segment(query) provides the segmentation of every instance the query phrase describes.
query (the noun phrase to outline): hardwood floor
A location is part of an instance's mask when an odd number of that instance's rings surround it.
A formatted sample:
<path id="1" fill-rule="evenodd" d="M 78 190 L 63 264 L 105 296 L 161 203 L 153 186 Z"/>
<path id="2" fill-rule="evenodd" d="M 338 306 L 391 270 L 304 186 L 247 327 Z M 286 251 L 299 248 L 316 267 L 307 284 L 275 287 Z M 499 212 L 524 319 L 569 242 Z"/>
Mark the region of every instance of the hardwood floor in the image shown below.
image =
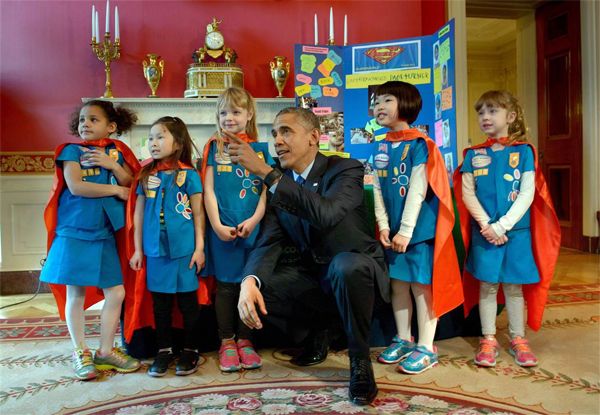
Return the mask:
<path id="1" fill-rule="evenodd" d="M 569 249 L 561 249 L 552 286 L 583 284 L 595 284 L 600 283 L 600 256 L 596 254 L 591 254 Z M 52 294 L 39 294 L 32 300 L 5 308 L 0 309 L 0 318 L 42 317 L 57 316 L 58 312 Z M 0 296 L 0 307 L 16 303 L 30 299 L 32 294 L 20 295 Z M 98 304 L 91 308 L 95 310 L 100 310 L 102 304 Z"/>

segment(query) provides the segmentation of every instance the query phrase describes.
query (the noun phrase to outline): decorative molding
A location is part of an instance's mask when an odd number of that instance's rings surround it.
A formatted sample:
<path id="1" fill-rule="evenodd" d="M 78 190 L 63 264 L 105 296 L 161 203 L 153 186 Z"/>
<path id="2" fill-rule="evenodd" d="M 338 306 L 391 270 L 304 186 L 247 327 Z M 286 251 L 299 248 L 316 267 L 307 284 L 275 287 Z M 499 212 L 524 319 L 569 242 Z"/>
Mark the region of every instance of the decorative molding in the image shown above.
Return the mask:
<path id="1" fill-rule="evenodd" d="M 5 174 L 51 174 L 54 170 L 54 152 L 0 152 L 0 173 Z"/>
<path id="2" fill-rule="evenodd" d="M 216 129 L 216 110 L 217 98 L 201 98 L 197 99 L 185 98 L 113 98 L 107 100 L 112 102 L 116 105 L 125 107 L 134 111 L 138 117 L 138 121 L 131 131 L 118 138 L 127 143 L 140 160 L 150 157 L 144 145 L 152 123 L 162 116 L 177 116 L 185 122 L 192 138 L 199 149 L 201 149 Z M 272 123 L 276 115 L 281 109 L 295 105 L 295 100 L 291 98 L 256 98 L 257 113 L 256 117 L 259 133 L 259 138 L 265 141 L 271 134 Z M 82 98 L 83 103 L 93 98 Z"/>

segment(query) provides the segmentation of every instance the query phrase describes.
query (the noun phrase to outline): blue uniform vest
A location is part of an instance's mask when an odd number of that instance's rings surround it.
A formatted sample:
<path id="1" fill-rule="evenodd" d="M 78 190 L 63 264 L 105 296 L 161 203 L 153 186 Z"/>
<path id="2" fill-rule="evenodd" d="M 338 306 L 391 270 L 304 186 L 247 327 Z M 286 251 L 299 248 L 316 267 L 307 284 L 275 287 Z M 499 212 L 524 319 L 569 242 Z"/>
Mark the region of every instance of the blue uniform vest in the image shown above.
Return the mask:
<path id="1" fill-rule="evenodd" d="M 214 186 L 219 212 L 219 218 L 223 225 L 235 227 L 255 213 L 263 187 L 263 182 L 261 178 L 251 173 L 239 165 L 232 164 L 227 154 L 222 158 L 218 157 L 216 142 L 212 142 L 206 165 L 213 166 Z M 270 166 L 273 162 L 268 150 L 268 143 L 262 142 L 252 142 L 248 143 L 266 163 Z M 248 238 L 242 241 L 246 247 L 252 247 L 260 229 L 260 223 Z"/>
<path id="2" fill-rule="evenodd" d="M 473 174 L 475 181 L 475 193 L 477 198 L 490 218 L 490 223 L 494 223 L 501 217 L 506 214 L 518 196 L 520 189 L 520 181 L 522 173 L 535 170 L 533 154 L 529 145 L 506 146 L 503 150 L 495 151 L 489 148 L 468 149 L 461 171 Z M 522 218 L 515 225 L 512 230 L 530 228 L 530 214 L 528 210 Z"/>
<path id="3" fill-rule="evenodd" d="M 57 235 L 87 240 L 105 239 L 124 226 L 125 220 L 124 202 L 116 197 L 109 197 L 91 198 L 73 195 L 66 185 L 59 199 L 58 214 Z M 70 144 L 65 147 L 57 158 L 56 163 L 68 161 L 79 162 L 83 181 L 94 183 L 118 185 L 117 181 L 111 171 L 98 166 L 90 165 L 85 156 L 87 147 L 83 145 Z M 104 148 L 105 152 L 123 166 L 123 157 L 113 144 Z"/>
<path id="4" fill-rule="evenodd" d="M 413 167 L 427 162 L 428 156 L 427 146 L 424 140 L 419 138 L 414 140 L 400 141 L 397 146 L 389 142 L 378 143 L 373 158 L 373 165 L 378 175 L 381 186 L 382 194 L 390 223 L 390 238 L 397 234 L 400 228 L 404 208 L 409 188 L 410 177 Z M 424 201 L 423 201 L 410 243 L 411 245 L 434 238 L 439 201 L 429 188 Z"/>
<path id="5" fill-rule="evenodd" d="M 161 226 L 160 219 L 161 207 L 164 213 L 164 228 L 167 234 L 169 255 L 172 259 L 182 257 L 191 254 L 195 249 L 195 233 L 190 200 L 191 195 L 202 192 L 202 187 L 198 173 L 193 169 L 182 169 L 171 173 L 160 171 L 153 175 L 149 176 L 147 188 L 143 188 L 141 184 L 138 185 L 137 194 L 143 194 L 146 198 L 145 202 L 143 228 L 143 248 L 146 256 L 155 257 L 161 256 L 160 249 L 160 238 Z"/>

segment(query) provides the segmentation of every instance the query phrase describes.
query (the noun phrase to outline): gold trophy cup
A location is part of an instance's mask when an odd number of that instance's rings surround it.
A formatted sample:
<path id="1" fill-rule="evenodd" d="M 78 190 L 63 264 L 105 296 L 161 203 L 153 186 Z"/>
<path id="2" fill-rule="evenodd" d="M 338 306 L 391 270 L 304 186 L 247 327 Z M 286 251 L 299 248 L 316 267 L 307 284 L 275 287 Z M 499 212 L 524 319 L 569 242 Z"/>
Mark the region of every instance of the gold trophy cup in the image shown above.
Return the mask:
<path id="1" fill-rule="evenodd" d="M 289 75 L 290 69 L 290 63 L 285 56 L 275 56 L 270 63 L 270 69 L 272 78 L 279 93 L 278 98 L 283 98 L 282 92 Z"/>
<path id="2" fill-rule="evenodd" d="M 157 98 L 156 91 L 164 73 L 164 62 L 159 55 L 155 54 L 146 54 L 149 61 L 143 60 L 143 70 L 144 76 L 151 90 L 151 95 L 148 95 L 148 97 Z"/>

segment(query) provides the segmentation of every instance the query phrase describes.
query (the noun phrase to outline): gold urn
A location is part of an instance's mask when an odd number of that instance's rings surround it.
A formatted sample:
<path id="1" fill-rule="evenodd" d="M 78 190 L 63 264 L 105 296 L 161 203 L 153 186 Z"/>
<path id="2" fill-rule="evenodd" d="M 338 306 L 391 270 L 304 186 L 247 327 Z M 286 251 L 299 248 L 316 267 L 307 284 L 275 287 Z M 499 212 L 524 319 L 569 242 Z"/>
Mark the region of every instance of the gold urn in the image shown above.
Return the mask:
<path id="1" fill-rule="evenodd" d="M 144 76 L 151 90 L 151 94 L 147 97 L 157 97 L 156 92 L 164 73 L 164 62 L 159 55 L 155 54 L 147 54 L 148 61 L 144 60 L 143 63 L 143 70 Z"/>
<path id="2" fill-rule="evenodd" d="M 277 98 L 283 98 L 282 92 L 284 88 L 289 75 L 290 69 L 290 63 L 285 56 L 275 56 L 270 63 L 270 69 L 271 75 L 279 94 L 278 94 Z"/>

